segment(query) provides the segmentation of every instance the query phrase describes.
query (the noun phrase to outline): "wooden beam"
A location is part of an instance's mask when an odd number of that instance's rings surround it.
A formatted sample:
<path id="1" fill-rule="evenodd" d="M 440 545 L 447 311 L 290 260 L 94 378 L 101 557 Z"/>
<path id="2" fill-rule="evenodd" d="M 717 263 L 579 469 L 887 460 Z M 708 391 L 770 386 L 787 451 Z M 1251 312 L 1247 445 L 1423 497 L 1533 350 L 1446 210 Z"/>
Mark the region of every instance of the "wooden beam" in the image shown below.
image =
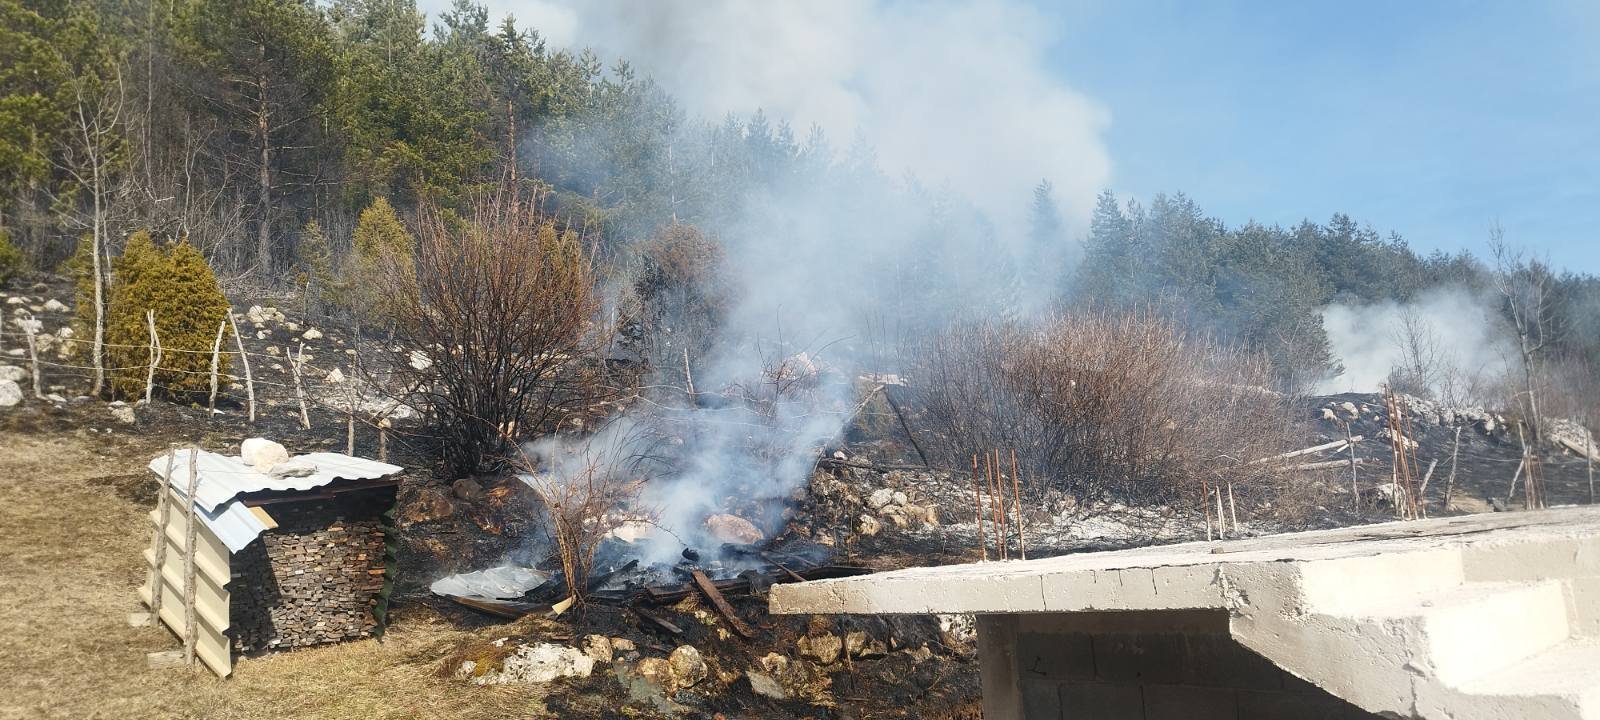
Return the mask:
<path id="1" fill-rule="evenodd" d="M 746 639 L 752 639 L 754 634 L 750 627 L 742 620 L 703 571 L 695 570 L 692 574 L 695 583 L 706 596 L 712 604 L 726 619 L 731 627 L 737 634 Z"/>

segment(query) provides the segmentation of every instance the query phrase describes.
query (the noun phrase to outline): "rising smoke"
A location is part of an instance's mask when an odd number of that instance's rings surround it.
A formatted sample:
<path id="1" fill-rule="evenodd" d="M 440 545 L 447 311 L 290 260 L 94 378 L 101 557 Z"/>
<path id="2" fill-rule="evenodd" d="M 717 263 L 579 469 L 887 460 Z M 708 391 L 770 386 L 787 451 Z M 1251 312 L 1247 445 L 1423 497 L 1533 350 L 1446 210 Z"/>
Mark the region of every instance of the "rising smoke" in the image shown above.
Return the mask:
<path id="1" fill-rule="evenodd" d="M 870 146 L 878 167 L 783 180 L 748 191 L 733 216 L 703 223 L 723 243 L 736 287 L 715 355 L 696 359 L 700 389 L 741 402 L 689 409 L 664 409 L 627 423 L 662 421 L 686 428 L 677 469 L 652 477 L 646 496 L 668 533 L 688 545 L 705 541 L 700 522 L 733 495 L 782 497 L 804 482 L 816 452 L 849 420 L 861 372 L 890 369 L 876 349 L 960 314 L 1024 315 L 1047 305 L 1065 268 L 1039 272 L 1071 255 L 1064 236 L 1052 247 L 1035 247 L 1024 220 L 1032 188 L 1043 177 L 1053 182 L 1069 232 L 1081 235 L 1096 192 L 1109 181 L 1110 164 L 1103 140 L 1109 114 L 1048 71 L 1044 58 L 1051 39 L 1033 10 L 1011 2 L 865 3 L 749 3 L 730 0 L 655 2 L 530 0 L 488 3 L 494 13 L 511 13 L 557 48 L 592 48 L 604 58 L 625 58 L 671 93 L 690 114 L 704 120 L 756 112 Z M 786 387 L 773 379 L 800 368 L 801 381 Z"/>
<path id="2" fill-rule="evenodd" d="M 1323 381 L 1316 390 L 1320 393 L 1377 392 L 1398 369 L 1419 365 L 1426 370 L 1422 382 L 1435 397 L 1456 404 L 1479 404 L 1493 399 L 1485 396 L 1511 366 L 1516 351 L 1500 325 L 1493 298 L 1459 287 L 1444 287 L 1426 291 L 1409 303 L 1386 302 L 1362 305 L 1334 304 L 1324 309 L 1322 315 L 1334 357 L 1345 366 L 1343 375 Z"/>

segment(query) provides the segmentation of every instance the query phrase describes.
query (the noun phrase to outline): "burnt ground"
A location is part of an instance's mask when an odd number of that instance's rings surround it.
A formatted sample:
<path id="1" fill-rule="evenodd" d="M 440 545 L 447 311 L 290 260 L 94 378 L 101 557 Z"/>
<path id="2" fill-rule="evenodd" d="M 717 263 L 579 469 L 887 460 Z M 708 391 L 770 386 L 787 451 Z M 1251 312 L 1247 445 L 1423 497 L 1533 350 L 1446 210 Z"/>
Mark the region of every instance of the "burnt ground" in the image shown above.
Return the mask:
<path id="1" fill-rule="evenodd" d="M 391 639 L 285 654 L 297 673 L 324 672 L 327 691 L 311 695 L 328 710 L 374 717 L 503 717 L 512 706 L 522 715 L 566 717 L 651 717 L 674 713 L 688 717 L 976 717 L 976 670 L 970 636 L 930 618 L 776 617 L 767 614 L 764 594 L 730 594 L 728 600 L 755 632 L 749 641 L 729 634 L 727 621 L 697 594 L 672 604 L 644 608 L 682 631 L 670 633 L 632 609 L 596 605 L 552 619 L 540 614 L 516 621 L 491 617 L 428 594 L 426 584 L 443 575 L 480 569 L 513 559 L 535 564 L 528 550 L 543 545 L 544 531 L 528 488 L 513 478 L 488 476 L 450 484 L 429 472 L 430 442 L 416 426 L 401 422 L 389 436 L 389 460 L 407 467 L 398 510 L 400 561 Z M 245 421 L 238 390 L 224 390 L 217 415 L 192 402 L 163 400 L 137 408 L 132 426 L 118 421 L 101 401 L 78 397 L 85 380 L 69 368 L 47 369 L 45 385 L 64 399 L 0 409 L 0 449 L 23 448 L 26 473 L 37 473 L 57 446 L 82 457 L 89 479 L 77 491 L 136 519 L 153 501 L 153 478 L 142 465 L 174 442 L 228 452 L 247 436 L 271 436 L 295 452 L 344 448 L 345 418 L 336 408 L 313 401 L 310 429 L 302 429 L 283 363 L 258 363 L 260 414 L 254 426 Z M 968 477 L 923 468 L 899 426 L 870 410 L 847 434 L 843 461 L 826 463 L 782 509 L 788 521 L 779 541 L 802 540 L 828 548 L 831 562 L 880 569 L 965 562 L 979 557 Z M 1307 446 L 1360 433 L 1358 479 L 1364 498 L 1351 502 L 1347 467 L 1305 473 L 1305 481 L 1326 488 L 1330 500 L 1300 526 L 1271 518 L 1245 519 L 1249 532 L 1383 521 L 1393 515 L 1369 490 L 1389 479 L 1387 441 L 1376 395 L 1311 398 L 1304 407 Z M 1453 512 L 1489 508 L 1483 497 L 1504 498 L 1522 449 L 1505 419 L 1487 413 L 1420 407 L 1415 425 L 1419 464 L 1442 460 L 1429 492 L 1432 514 L 1440 514 L 1456 426 L 1462 428 Z M 1029 503 L 1031 557 L 1203 538 L 1199 518 L 1166 508 L 1069 508 L 1043 496 Z M 522 643 L 578 645 L 592 634 L 634 645 L 586 678 L 567 678 L 523 692 L 475 685 L 456 677 L 463 659 L 491 660 Z M 281 352 L 312 326 L 325 335 L 307 346 L 323 373 L 350 347 L 341 327 L 279 307 L 286 317 L 242 326 L 251 353 Z M 674 691 L 642 682 L 630 669 L 686 645 L 697 648 L 708 666 L 706 680 Z M 235 706 L 274 684 L 283 659 L 245 658 L 235 679 L 207 685 L 202 695 L 218 706 Z M 1588 501 L 1587 464 L 1569 453 L 1546 449 L 1543 465 L 1550 504 Z M 101 554 L 114 558 L 121 574 L 101 591 L 131 597 L 143 536 L 136 526 Z M 373 682 L 405 684 L 451 700 L 441 713 L 390 700 Z M 115 632 L 108 620 L 81 643 L 134 643 L 118 651 L 167 649 L 160 636 Z M 35 695 L 26 716 L 95 716 Z M 390 669 L 370 677 L 340 669 L 345 657 L 379 657 Z M 23 289 L 29 307 L 53 298 L 71 301 L 64 282 Z M 60 574 L 39 582 L 60 583 L 99 557 L 58 554 Z M 356 454 L 376 455 L 376 431 L 358 425 Z M 829 657 L 826 640 L 854 637 L 861 651 Z M 149 679 L 135 674 L 119 687 L 126 708 Z M 774 679 L 783 699 L 755 692 L 751 672 Z M 49 332 L 69 322 L 65 313 L 37 313 Z M 26 545 L 72 528 L 54 527 L 12 540 Z M 66 615 L 22 620 L 41 629 L 69 622 Z M 135 609 L 123 598 L 107 605 L 109 614 Z M 1339 460 L 1339 453 L 1318 453 L 1301 461 Z M 38 660 L 23 676 L 56 666 Z M 372 705 L 349 706 L 349 698 L 370 696 Z M 22 364 L 1 350 L 0 364 Z M 202 709 L 164 716 L 205 716 Z M 322 716 L 309 707 L 293 716 Z M 265 297 L 237 308 L 279 300 Z"/>

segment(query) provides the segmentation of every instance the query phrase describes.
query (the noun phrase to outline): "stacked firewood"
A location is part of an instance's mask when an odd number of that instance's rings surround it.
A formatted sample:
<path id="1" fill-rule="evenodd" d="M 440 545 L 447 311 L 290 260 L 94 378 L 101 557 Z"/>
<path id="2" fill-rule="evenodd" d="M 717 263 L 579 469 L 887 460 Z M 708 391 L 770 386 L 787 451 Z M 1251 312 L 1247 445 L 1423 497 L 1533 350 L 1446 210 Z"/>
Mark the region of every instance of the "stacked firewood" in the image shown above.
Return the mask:
<path id="1" fill-rule="evenodd" d="M 274 506 L 273 515 L 281 526 L 266 533 L 235 557 L 230 612 L 236 650 L 243 652 L 274 650 L 344 641 L 370 636 L 377 626 L 372 611 L 385 582 L 385 540 L 382 522 L 374 515 L 359 519 L 329 512 L 338 508 L 318 507 L 317 502 Z"/>

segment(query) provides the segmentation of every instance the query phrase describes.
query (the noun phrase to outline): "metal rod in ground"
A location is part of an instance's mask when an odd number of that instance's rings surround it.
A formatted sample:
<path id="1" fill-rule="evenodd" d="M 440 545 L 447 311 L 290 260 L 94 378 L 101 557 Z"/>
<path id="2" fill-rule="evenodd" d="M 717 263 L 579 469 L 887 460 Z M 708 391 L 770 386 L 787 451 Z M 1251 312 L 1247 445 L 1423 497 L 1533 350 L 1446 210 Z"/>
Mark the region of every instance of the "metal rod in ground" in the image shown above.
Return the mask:
<path id="1" fill-rule="evenodd" d="M 1010 452 L 1011 456 L 1013 487 L 1013 496 L 1019 548 L 1019 555 L 1022 560 L 1027 560 L 1026 550 L 1025 529 L 1022 512 L 1020 489 L 1020 475 L 1016 452 L 1013 447 Z"/>
<path id="2" fill-rule="evenodd" d="M 213 345 L 210 369 L 210 380 L 208 404 L 208 409 L 214 412 L 216 405 L 216 398 L 218 393 L 221 343 L 227 326 L 227 320 L 220 322 Z"/>
<path id="3" fill-rule="evenodd" d="M 972 473 L 975 496 L 975 518 L 980 548 L 980 555 L 982 560 L 987 560 L 987 541 L 984 527 L 982 497 L 978 464 L 978 456 L 975 452 L 972 456 Z"/>
<path id="4" fill-rule="evenodd" d="M 256 419 L 256 408 L 253 378 L 247 353 L 243 344 L 242 337 L 238 329 L 234 314 L 230 307 L 227 319 L 233 332 L 244 373 L 245 387 L 247 394 L 247 408 L 248 420 L 252 425 Z"/>
<path id="5" fill-rule="evenodd" d="M 994 451 L 985 451 L 985 460 L 988 471 L 990 499 L 990 508 L 992 516 L 992 526 L 995 534 L 997 551 L 1000 559 L 1008 559 L 1008 545 L 1005 534 L 1005 525 L 1000 488 L 1001 484 L 994 456 Z"/>
<path id="6" fill-rule="evenodd" d="M 1006 509 L 1004 476 L 999 450 L 994 448 L 993 453 L 995 472 L 995 480 L 997 493 L 996 500 L 1000 532 L 1002 552 L 1002 557 L 1006 559 L 1010 557 L 1009 539 L 1010 529 L 1010 522 Z"/>

